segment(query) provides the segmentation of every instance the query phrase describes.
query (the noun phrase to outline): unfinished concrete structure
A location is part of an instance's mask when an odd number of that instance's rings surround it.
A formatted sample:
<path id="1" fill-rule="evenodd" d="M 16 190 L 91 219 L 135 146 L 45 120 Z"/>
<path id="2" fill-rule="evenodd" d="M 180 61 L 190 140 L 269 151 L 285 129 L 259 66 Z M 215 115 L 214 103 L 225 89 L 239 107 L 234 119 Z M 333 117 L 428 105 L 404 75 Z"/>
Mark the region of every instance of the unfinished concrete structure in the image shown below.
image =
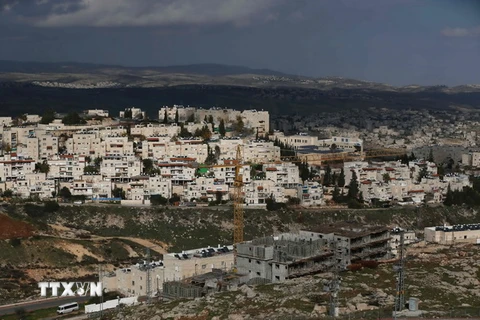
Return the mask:
<path id="1" fill-rule="evenodd" d="M 247 281 L 247 278 L 239 273 L 226 272 L 220 269 L 213 269 L 212 271 L 204 274 L 198 275 L 179 281 L 164 282 L 163 287 L 162 297 L 166 299 L 191 299 L 200 297 L 210 293 L 234 290 L 238 287 L 238 285 Z"/>
<path id="2" fill-rule="evenodd" d="M 389 229 L 385 227 L 364 227 L 354 223 L 342 223 L 334 225 L 328 225 L 301 231 L 295 234 L 291 233 L 282 234 L 276 237 L 266 237 L 238 244 L 237 268 L 239 272 L 247 274 L 250 282 L 262 279 L 272 282 L 281 282 L 287 279 L 327 271 L 336 265 L 341 270 L 353 263 L 363 260 L 379 260 L 388 258 L 390 249 L 388 243 L 390 238 Z"/>
<path id="3" fill-rule="evenodd" d="M 334 255 L 332 243 L 330 243 L 325 239 L 317 239 L 313 240 L 309 237 L 305 237 L 298 234 L 290 234 L 286 233 L 275 237 L 266 237 L 238 244 L 237 268 L 238 272 L 247 274 L 251 282 L 260 282 L 260 279 L 265 279 L 269 282 L 281 282 L 286 279 L 304 275 L 328 270 L 334 263 Z"/>
<path id="4" fill-rule="evenodd" d="M 309 236 L 313 239 L 325 239 L 336 243 L 337 248 L 344 248 L 346 255 L 345 260 L 346 264 L 342 263 L 341 267 L 363 260 L 377 260 L 388 259 L 390 250 L 389 245 L 390 235 L 389 228 L 380 226 L 363 226 L 355 222 L 344 222 L 340 223 L 320 226 L 309 229 L 302 229 L 299 234 L 305 237 Z"/>

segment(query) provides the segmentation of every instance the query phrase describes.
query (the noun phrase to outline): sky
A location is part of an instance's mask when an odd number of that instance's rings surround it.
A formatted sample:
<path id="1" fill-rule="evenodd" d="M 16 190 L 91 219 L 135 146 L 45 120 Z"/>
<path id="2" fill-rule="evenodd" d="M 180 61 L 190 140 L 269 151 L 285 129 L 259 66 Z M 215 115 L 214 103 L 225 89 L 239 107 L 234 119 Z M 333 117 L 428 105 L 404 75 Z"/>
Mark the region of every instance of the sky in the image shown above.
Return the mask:
<path id="1" fill-rule="evenodd" d="M 0 0 L 0 60 L 55 62 L 83 62 L 132 66 L 161 66 L 206 63 L 237 65 L 255 68 L 266 68 L 291 74 L 315 77 L 335 76 L 400 85 L 441 85 L 480 84 L 480 0 Z"/>

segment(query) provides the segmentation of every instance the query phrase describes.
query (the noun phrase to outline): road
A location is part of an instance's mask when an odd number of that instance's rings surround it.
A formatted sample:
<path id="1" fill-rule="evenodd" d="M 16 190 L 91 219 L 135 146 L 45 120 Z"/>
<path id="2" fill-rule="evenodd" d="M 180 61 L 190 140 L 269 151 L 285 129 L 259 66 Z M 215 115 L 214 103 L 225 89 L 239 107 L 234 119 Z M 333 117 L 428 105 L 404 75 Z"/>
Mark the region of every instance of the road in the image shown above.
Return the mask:
<path id="1" fill-rule="evenodd" d="M 91 298 L 88 296 L 83 296 L 79 297 L 66 297 L 50 298 L 25 302 L 9 305 L 0 306 L 0 316 L 10 314 L 14 314 L 16 309 L 23 308 L 28 312 L 37 310 L 46 309 L 59 306 L 66 303 L 75 302 L 79 302 L 79 303 L 88 301 Z"/>

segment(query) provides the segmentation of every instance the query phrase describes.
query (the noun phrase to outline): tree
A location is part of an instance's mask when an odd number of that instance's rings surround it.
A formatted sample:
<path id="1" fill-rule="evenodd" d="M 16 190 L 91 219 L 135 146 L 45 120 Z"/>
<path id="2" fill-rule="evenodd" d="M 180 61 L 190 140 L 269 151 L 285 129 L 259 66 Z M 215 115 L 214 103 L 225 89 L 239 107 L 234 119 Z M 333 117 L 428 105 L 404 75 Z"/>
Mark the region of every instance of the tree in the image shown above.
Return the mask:
<path id="1" fill-rule="evenodd" d="M 389 183 L 391 179 L 390 175 L 388 174 L 390 173 L 384 173 L 382 176 L 383 180 L 385 183 Z"/>
<path id="2" fill-rule="evenodd" d="M 124 113 L 124 118 L 127 119 L 132 119 L 133 113 L 132 115 L 132 111 L 129 107 L 129 109 L 126 109 Z"/>
<path id="3" fill-rule="evenodd" d="M 331 179 L 331 184 L 333 185 L 337 185 L 337 178 L 338 180 L 336 172 L 334 172 Z"/>
<path id="4" fill-rule="evenodd" d="M 236 120 L 233 124 L 233 129 L 236 134 L 240 134 L 243 133 L 244 129 L 245 129 L 243 120 L 241 116 L 237 116 Z"/>
<path id="5" fill-rule="evenodd" d="M 345 169 L 341 168 L 340 175 L 339 173 L 337 185 L 340 187 L 344 187 L 345 185 L 345 177 L 344 170 Z"/>
<path id="6" fill-rule="evenodd" d="M 59 195 L 60 197 L 64 199 L 69 199 L 73 196 L 72 195 L 70 191 L 69 188 L 65 187 L 64 187 L 60 190 Z"/>
<path id="7" fill-rule="evenodd" d="M 100 164 L 101 164 L 103 160 L 102 157 L 97 157 L 94 159 L 94 163 L 95 167 L 100 168 Z"/>
<path id="8" fill-rule="evenodd" d="M 60 207 L 60 205 L 55 201 L 46 201 L 44 204 L 44 211 L 47 213 L 57 212 Z"/>
<path id="9" fill-rule="evenodd" d="M 86 122 L 85 120 L 81 118 L 77 112 L 70 112 L 62 119 L 62 123 L 66 125 L 70 125 L 85 124 Z"/>
<path id="10" fill-rule="evenodd" d="M 191 122 L 189 123 L 194 122 L 195 122 L 195 118 L 194 114 L 192 114 L 188 117 L 187 122 Z"/>
<path id="11" fill-rule="evenodd" d="M 175 192 L 169 200 L 169 203 L 173 205 L 176 203 L 180 202 L 181 199 L 180 198 Z"/>
<path id="12" fill-rule="evenodd" d="M 148 159 L 143 159 L 142 164 L 143 162 L 143 172 L 148 174 L 152 174 L 154 170 L 154 164 L 152 159 L 146 158 Z"/>
<path id="13" fill-rule="evenodd" d="M 427 156 L 427 161 L 431 162 L 435 162 L 434 161 L 433 151 L 432 148 L 430 148 L 428 158 Z"/>
<path id="14" fill-rule="evenodd" d="M 175 123 L 177 123 L 178 125 L 179 121 L 179 115 L 178 110 L 177 108 L 175 115 L 175 121 L 174 119 Z"/>
<path id="15" fill-rule="evenodd" d="M 166 205 L 168 203 L 168 199 L 164 197 L 161 195 L 151 195 L 150 198 L 150 203 L 153 205 Z"/>
<path id="16" fill-rule="evenodd" d="M 417 178 L 417 182 L 421 182 L 422 179 L 428 176 L 428 170 L 426 164 L 424 167 L 423 165 L 419 171 Z"/>
<path id="17" fill-rule="evenodd" d="M 218 159 L 219 159 L 221 155 L 221 151 L 219 146 L 217 144 L 215 147 L 215 154 L 214 152 L 216 160 L 218 161 Z"/>
<path id="18" fill-rule="evenodd" d="M 331 150 L 333 151 L 337 149 L 337 146 L 334 142 L 330 147 Z"/>
<path id="19" fill-rule="evenodd" d="M 163 122 L 164 124 L 168 124 L 168 109 L 166 106 L 165 110 Z"/>
<path id="20" fill-rule="evenodd" d="M 11 198 L 13 195 L 13 191 L 9 189 L 7 189 L 3 192 L 2 196 L 6 198 Z"/>
<path id="21" fill-rule="evenodd" d="M 112 194 L 114 198 L 119 198 L 124 199 L 126 198 L 125 191 L 124 192 L 123 188 L 122 188 L 117 187 L 112 190 Z"/>
<path id="22" fill-rule="evenodd" d="M 192 136 L 192 134 L 188 131 L 189 130 L 185 128 L 183 124 L 181 124 L 180 127 L 181 127 L 179 135 L 179 137 L 184 138 L 188 138 Z"/>
<path id="23" fill-rule="evenodd" d="M 331 184 L 331 169 L 329 165 L 326 166 L 328 167 L 326 167 L 323 179 L 323 184 L 326 186 L 330 186 Z"/>
<path id="24" fill-rule="evenodd" d="M 339 186 L 335 186 L 335 187 L 332 194 L 332 200 L 336 202 L 337 203 L 341 202 L 340 201 L 340 191 L 338 187 Z"/>
<path id="25" fill-rule="evenodd" d="M 349 188 L 347 196 L 351 199 L 356 199 L 358 195 L 359 189 L 359 187 L 356 172 L 354 171 L 352 171 L 352 177 L 349 184 Z"/>
<path id="26" fill-rule="evenodd" d="M 99 172 L 98 168 L 94 166 L 90 165 L 84 167 L 84 174 L 98 174 Z"/>
<path id="27" fill-rule="evenodd" d="M 413 152 L 412 150 L 411 154 L 408 159 L 410 161 L 416 160 L 416 157 L 414 153 Z"/>
<path id="28" fill-rule="evenodd" d="M 308 180 L 310 173 L 309 169 L 308 164 L 307 162 L 303 162 L 299 164 L 300 178 L 304 181 Z"/>
<path id="29" fill-rule="evenodd" d="M 40 121 L 41 124 L 49 124 L 55 120 L 55 112 L 51 109 L 49 110 L 44 112 Z"/>
<path id="30" fill-rule="evenodd" d="M 216 191 L 215 196 L 216 194 L 216 202 L 217 204 L 221 204 L 223 196 L 221 191 Z"/>
<path id="31" fill-rule="evenodd" d="M 218 163 L 214 153 L 212 151 L 209 145 L 207 143 L 207 157 L 205 161 L 205 164 L 209 164 L 209 165 Z"/>
<path id="32" fill-rule="evenodd" d="M 225 124 L 223 119 L 221 119 L 220 122 L 219 126 L 218 131 L 221 137 L 224 137 L 226 133 L 226 131 Z"/>
<path id="33" fill-rule="evenodd" d="M 42 163 L 36 163 L 35 166 L 35 170 L 42 173 L 48 173 L 50 169 L 50 167 L 47 161 L 43 161 Z"/>

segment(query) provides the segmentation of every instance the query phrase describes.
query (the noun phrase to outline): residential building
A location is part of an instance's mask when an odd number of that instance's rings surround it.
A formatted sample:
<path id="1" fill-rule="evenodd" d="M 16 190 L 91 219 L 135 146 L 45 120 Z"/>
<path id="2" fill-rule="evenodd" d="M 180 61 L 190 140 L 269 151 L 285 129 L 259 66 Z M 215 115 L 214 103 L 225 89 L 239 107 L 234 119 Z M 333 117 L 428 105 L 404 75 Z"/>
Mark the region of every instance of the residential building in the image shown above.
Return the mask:
<path id="1" fill-rule="evenodd" d="M 480 244 L 480 224 L 463 224 L 461 225 L 445 226 L 428 227 L 424 229 L 425 238 L 425 242 L 430 243 L 436 243 L 446 245 L 450 245 L 458 242 L 462 242 Z"/>
<path id="2" fill-rule="evenodd" d="M 317 182 L 307 181 L 302 184 L 299 184 L 297 188 L 297 196 L 300 201 L 300 205 L 305 207 L 309 207 L 325 205 L 325 201 L 323 195 L 323 190 L 322 186 Z"/>

